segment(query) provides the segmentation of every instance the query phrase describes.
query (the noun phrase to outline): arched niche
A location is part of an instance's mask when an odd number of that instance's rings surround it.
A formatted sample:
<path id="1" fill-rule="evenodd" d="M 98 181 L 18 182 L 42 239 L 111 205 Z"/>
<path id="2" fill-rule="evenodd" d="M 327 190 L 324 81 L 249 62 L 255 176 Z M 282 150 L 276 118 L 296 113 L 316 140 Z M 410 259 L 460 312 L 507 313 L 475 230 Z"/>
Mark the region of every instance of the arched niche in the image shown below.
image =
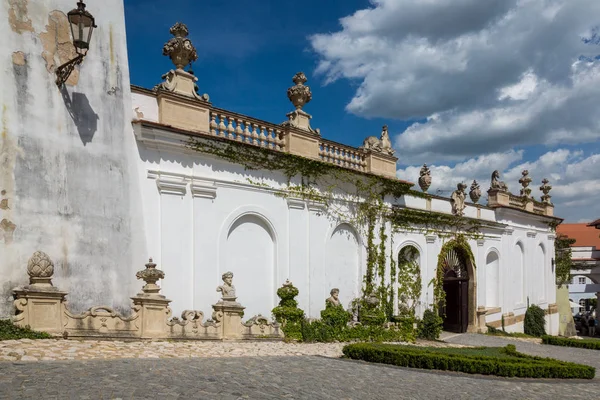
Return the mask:
<path id="1" fill-rule="evenodd" d="M 500 293 L 499 266 L 499 255 L 494 249 L 486 255 L 485 277 L 486 289 L 486 307 L 496 307 L 500 306 L 499 291 Z"/>
<path id="2" fill-rule="evenodd" d="M 324 271 L 324 277 L 322 289 L 323 296 L 323 300 L 329 297 L 329 293 L 332 288 L 340 289 L 339 298 L 345 308 L 352 300 L 359 296 L 361 280 L 360 272 L 361 254 L 361 243 L 360 236 L 354 227 L 348 223 L 341 223 L 334 228 L 328 236 L 327 241 Z"/>
<path id="3" fill-rule="evenodd" d="M 515 297 L 515 303 L 519 305 L 524 305 L 526 296 L 525 271 L 525 260 L 524 247 L 522 241 L 517 241 L 514 246 L 514 253 L 515 260 L 511 290 L 514 291 Z"/>
<path id="4" fill-rule="evenodd" d="M 414 315 L 421 315 L 422 311 L 420 308 L 420 295 L 422 290 L 421 283 L 421 254 L 419 248 L 412 244 L 402 245 L 398 253 L 397 260 L 397 286 L 395 296 L 398 296 L 397 300 L 398 304 L 398 313 L 401 314 L 414 312 Z M 413 285 L 417 283 L 417 288 Z"/>
<path id="5" fill-rule="evenodd" d="M 540 279 L 542 283 L 537 283 L 535 287 L 537 290 L 537 298 L 538 302 L 546 301 L 546 290 L 547 282 L 546 282 L 548 274 L 546 262 L 546 252 L 544 246 L 540 243 L 536 248 L 535 259 L 537 272 Z"/>
<path id="6" fill-rule="evenodd" d="M 245 316 L 249 318 L 257 314 L 269 315 L 274 305 L 274 278 L 276 263 L 276 237 L 271 225 L 263 216 L 253 213 L 248 213 L 238 217 L 229 227 L 222 252 L 222 261 L 219 269 L 221 274 L 231 270 L 234 274 L 234 283 L 238 300 L 245 308 Z"/>

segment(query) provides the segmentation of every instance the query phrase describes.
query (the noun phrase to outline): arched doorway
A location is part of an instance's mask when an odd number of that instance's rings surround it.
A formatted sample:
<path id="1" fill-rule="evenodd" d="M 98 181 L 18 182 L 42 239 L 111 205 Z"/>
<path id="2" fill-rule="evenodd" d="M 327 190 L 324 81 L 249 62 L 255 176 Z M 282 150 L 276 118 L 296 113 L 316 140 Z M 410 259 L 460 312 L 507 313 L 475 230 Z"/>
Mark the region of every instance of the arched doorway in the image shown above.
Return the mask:
<path id="1" fill-rule="evenodd" d="M 474 331 L 476 320 L 474 313 L 475 311 L 475 283 L 472 265 L 465 250 L 459 246 L 453 246 L 446 251 L 443 262 L 441 266 L 444 278 L 443 283 L 443 289 L 445 293 L 445 305 L 439 310 L 443 319 L 443 327 L 445 331 L 461 333 L 468 331 L 466 330 Z"/>

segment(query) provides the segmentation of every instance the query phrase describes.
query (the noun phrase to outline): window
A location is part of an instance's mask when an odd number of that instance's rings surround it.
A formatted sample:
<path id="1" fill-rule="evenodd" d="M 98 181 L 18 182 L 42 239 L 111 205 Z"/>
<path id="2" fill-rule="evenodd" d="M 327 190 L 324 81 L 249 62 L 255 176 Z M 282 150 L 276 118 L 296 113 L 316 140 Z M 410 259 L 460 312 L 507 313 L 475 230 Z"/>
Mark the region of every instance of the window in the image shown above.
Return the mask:
<path id="1" fill-rule="evenodd" d="M 578 279 L 578 283 L 581 284 L 585 284 L 586 282 L 586 278 L 584 277 L 579 277 Z"/>
<path id="2" fill-rule="evenodd" d="M 582 299 L 580 300 L 579 301 L 579 306 L 580 304 L 579 311 L 580 312 L 584 312 L 585 308 L 586 301 L 584 300 L 586 299 Z M 584 277 L 583 279 L 585 279 Z"/>

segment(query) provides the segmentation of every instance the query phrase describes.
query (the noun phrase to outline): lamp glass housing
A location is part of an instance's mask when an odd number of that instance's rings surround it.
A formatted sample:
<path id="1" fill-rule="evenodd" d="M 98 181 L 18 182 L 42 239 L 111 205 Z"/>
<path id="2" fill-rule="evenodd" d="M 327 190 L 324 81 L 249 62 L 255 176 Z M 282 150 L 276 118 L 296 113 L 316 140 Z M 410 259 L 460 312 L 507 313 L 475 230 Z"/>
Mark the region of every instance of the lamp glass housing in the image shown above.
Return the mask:
<path id="1" fill-rule="evenodd" d="M 81 0 L 78 4 L 78 8 L 72 10 L 67 14 L 69 22 L 70 23 L 74 46 L 78 54 L 85 55 L 89 49 L 89 47 L 93 31 L 96 26 L 94 17 L 90 13 L 85 10 L 85 4 Z"/>

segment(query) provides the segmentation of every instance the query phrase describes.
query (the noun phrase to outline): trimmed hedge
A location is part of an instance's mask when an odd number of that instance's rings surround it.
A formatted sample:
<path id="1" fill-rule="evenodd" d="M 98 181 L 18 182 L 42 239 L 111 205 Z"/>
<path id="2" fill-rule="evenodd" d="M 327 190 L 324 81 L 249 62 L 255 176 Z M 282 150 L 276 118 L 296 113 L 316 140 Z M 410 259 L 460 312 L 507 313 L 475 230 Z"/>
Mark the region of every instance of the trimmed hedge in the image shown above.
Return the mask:
<path id="1" fill-rule="evenodd" d="M 349 358 L 404 367 L 453 371 L 474 374 L 492 375 L 507 377 L 536 378 L 587 379 L 593 379 L 595 375 L 595 368 L 588 366 L 551 359 L 531 356 L 516 352 L 514 345 L 509 345 L 504 348 L 460 348 L 444 349 L 382 344 L 362 343 L 346 345 L 343 349 L 344 355 Z"/>
<path id="2" fill-rule="evenodd" d="M 596 350 L 600 350 L 600 340 L 588 339 L 573 339 L 546 335 L 542 337 L 542 343 L 551 345 L 571 347 L 582 348 Z"/>

